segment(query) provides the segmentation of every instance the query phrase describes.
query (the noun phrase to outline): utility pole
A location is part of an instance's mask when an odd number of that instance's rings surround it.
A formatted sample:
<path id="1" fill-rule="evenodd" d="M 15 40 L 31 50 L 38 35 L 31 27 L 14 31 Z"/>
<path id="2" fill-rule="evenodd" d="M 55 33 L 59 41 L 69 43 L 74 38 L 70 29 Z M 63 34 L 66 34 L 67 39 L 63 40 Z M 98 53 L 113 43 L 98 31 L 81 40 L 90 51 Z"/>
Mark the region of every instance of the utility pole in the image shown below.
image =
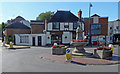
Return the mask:
<path id="1" fill-rule="evenodd" d="M 90 42 L 92 42 L 91 38 L 92 40 L 91 35 L 91 18 L 90 13 L 91 15 L 91 10 L 92 4 L 90 2 L 89 7 L 89 36 L 88 34 L 89 38 L 89 44 L 92 48 L 92 43 Z"/>

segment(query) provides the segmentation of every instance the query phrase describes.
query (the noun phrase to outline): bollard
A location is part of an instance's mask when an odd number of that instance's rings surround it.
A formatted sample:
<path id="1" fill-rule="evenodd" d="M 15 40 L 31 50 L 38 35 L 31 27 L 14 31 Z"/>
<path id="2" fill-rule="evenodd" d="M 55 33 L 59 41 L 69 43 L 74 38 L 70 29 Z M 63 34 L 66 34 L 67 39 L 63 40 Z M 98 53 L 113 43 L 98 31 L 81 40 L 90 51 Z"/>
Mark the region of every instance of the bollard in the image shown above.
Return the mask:
<path id="1" fill-rule="evenodd" d="M 72 60 L 72 51 L 70 49 L 66 49 L 66 62 L 71 62 Z"/>
<path id="2" fill-rule="evenodd" d="M 13 44 L 14 43 L 10 42 L 10 48 L 13 48 Z"/>

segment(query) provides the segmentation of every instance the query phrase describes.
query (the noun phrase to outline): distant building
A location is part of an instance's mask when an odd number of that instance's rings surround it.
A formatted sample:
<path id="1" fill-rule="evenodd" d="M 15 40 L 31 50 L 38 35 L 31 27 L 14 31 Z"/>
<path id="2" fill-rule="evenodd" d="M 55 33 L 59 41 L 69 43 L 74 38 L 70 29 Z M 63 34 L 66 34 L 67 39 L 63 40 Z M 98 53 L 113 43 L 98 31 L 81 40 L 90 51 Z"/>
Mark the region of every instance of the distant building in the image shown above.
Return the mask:
<path id="1" fill-rule="evenodd" d="M 106 40 L 107 38 L 106 37 L 108 34 L 108 17 L 100 17 L 99 15 L 95 14 L 93 16 L 92 15 L 90 20 L 91 28 L 92 42 L 94 45 L 97 45 L 99 40 L 100 44 L 103 44 L 101 43 L 105 40 L 104 39 Z M 88 36 L 89 32 L 89 18 L 84 18 L 85 28 L 85 36 Z M 101 42 L 100 43 L 100 41 L 101 41 Z"/>
<path id="2" fill-rule="evenodd" d="M 110 39 L 112 43 L 112 37 L 115 33 L 116 34 L 120 33 L 120 19 L 113 21 L 109 21 L 108 24 L 108 36 L 110 36 Z"/>
<path id="3" fill-rule="evenodd" d="M 76 39 L 76 31 L 77 27 L 81 24 L 81 26 L 83 30 L 83 35 L 82 35 L 84 39 L 84 22 L 83 22 L 81 17 L 82 13 L 81 9 L 78 13 L 78 17 L 74 15 L 74 14 L 69 11 L 57 11 L 54 15 L 53 14 L 49 20 L 45 20 L 44 22 L 42 21 L 35 21 L 33 20 L 30 22 L 31 26 L 31 34 L 15 34 L 16 40 L 16 44 L 19 45 L 27 45 L 38 46 L 53 45 L 54 43 L 63 44 L 70 44 L 70 42 L 72 39 Z M 27 39 L 20 38 L 24 36 L 27 36 Z M 26 41 L 22 43 L 21 41 L 20 43 L 21 40 Z"/>
<path id="4" fill-rule="evenodd" d="M 31 26 L 31 34 L 38 34 L 43 33 L 44 29 L 44 21 L 41 21 L 31 20 L 30 24 Z"/>
<path id="5" fill-rule="evenodd" d="M 74 14 L 69 11 L 57 11 L 48 22 L 47 27 L 46 25 L 47 29 L 47 33 L 49 34 L 47 38 L 47 44 L 51 44 L 55 43 L 62 44 L 70 44 L 70 40 L 75 39 L 76 39 L 76 30 L 79 25 L 79 23 L 77 22 L 81 22 L 81 23 L 83 27 L 82 28 L 84 31 L 84 25 L 83 21 L 78 21 L 80 20 L 79 19 L 81 20 L 82 11 L 79 11 L 78 13 L 78 17 L 74 15 Z M 83 36 L 84 38 L 84 34 L 83 32 Z"/>
<path id="6" fill-rule="evenodd" d="M 4 35 L 5 33 L 6 43 L 10 43 L 8 41 L 8 37 L 11 36 L 13 36 L 15 34 L 30 34 L 30 28 L 22 23 L 18 22 L 14 22 L 16 23 L 13 23 L 5 27 L 5 31 Z"/>
<path id="7" fill-rule="evenodd" d="M 29 21 L 25 20 L 23 17 L 19 16 L 18 15 L 15 19 L 7 20 L 7 24 L 9 25 L 13 23 L 18 22 L 22 23 L 31 28 Z"/>

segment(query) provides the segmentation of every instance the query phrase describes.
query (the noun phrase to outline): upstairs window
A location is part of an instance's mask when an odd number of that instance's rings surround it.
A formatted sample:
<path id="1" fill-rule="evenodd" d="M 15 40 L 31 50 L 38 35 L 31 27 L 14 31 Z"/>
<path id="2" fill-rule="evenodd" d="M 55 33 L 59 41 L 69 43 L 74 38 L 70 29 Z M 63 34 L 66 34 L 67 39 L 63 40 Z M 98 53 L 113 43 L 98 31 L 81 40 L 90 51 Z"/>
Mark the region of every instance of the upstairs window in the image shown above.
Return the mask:
<path id="1" fill-rule="evenodd" d="M 101 34 L 101 24 L 91 24 L 91 34 L 94 35 Z"/>
<path id="2" fill-rule="evenodd" d="M 53 22 L 53 29 L 59 29 L 60 27 L 60 23 L 58 22 Z"/>

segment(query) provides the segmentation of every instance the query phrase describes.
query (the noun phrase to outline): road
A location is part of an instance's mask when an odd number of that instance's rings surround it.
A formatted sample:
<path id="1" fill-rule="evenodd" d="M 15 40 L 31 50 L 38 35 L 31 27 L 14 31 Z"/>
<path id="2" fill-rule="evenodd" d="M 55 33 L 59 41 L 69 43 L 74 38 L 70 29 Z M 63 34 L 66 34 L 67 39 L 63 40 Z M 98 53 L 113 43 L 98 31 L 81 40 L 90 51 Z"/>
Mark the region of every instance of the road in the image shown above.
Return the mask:
<path id="1" fill-rule="evenodd" d="M 2 49 L 2 72 L 118 72 L 118 67 L 117 63 L 116 65 L 89 65 L 83 66 L 85 65 L 80 65 L 65 63 L 55 62 L 48 60 L 44 60 L 40 58 L 40 54 L 47 52 L 50 52 L 50 48 L 40 47 L 31 47 L 33 48 L 25 49 L 20 49 L 14 50 Z"/>

